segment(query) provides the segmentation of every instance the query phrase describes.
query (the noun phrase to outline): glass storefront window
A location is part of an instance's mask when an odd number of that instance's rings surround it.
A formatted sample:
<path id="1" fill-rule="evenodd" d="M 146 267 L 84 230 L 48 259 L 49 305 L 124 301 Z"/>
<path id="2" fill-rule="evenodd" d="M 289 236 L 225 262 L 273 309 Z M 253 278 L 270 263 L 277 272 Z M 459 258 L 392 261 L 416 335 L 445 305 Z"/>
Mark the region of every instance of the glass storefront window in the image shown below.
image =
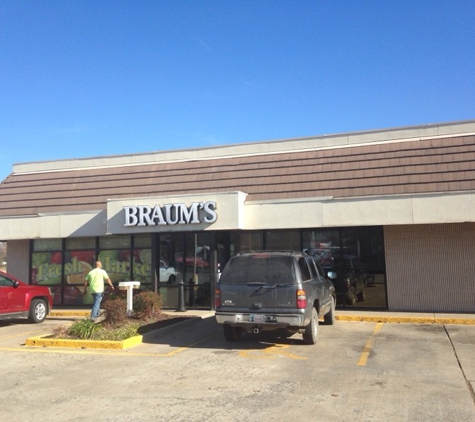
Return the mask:
<path id="1" fill-rule="evenodd" d="M 89 291 L 84 292 L 84 286 L 87 274 L 94 268 L 95 256 L 95 249 L 89 250 L 79 250 L 65 251 L 64 268 L 65 282 L 63 287 L 57 289 L 54 299 L 57 304 L 61 303 L 65 305 L 92 305 L 93 299 Z M 81 246 L 81 243 L 72 242 L 69 246 Z M 90 245 L 90 242 L 82 242 L 84 246 Z"/>
<path id="2" fill-rule="evenodd" d="M 65 249 L 68 250 L 74 250 L 95 249 L 96 247 L 96 239 L 94 238 L 70 238 L 65 240 Z"/>
<path id="3" fill-rule="evenodd" d="M 266 244 L 265 249 L 268 250 L 280 251 L 289 250 L 293 250 L 297 251 L 300 250 L 300 232 L 297 230 L 274 230 L 270 231 L 266 231 Z"/>
<path id="4" fill-rule="evenodd" d="M 33 252 L 32 255 L 31 278 L 31 284 L 47 285 L 48 286 L 61 284 L 62 276 L 62 252 L 60 251 L 50 252 Z"/>
<path id="5" fill-rule="evenodd" d="M 85 277 L 94 266 L 95 259 L 99 259 L 115 286 L 122 281 L 136 280 L 141 282 L 141 290 L 160 291 L 164 308 L 176 308 L 178 304 L 178 282 L 185 281 L 185 307 L 210 307 L 212 298 L 211 285 L 212 279 L 212 250 L 216 248 L 216 264 L 222 268 L 235 253 L 268 249 L 275 250 L 303 250 L 316 259 L 326 272 L 333 270 L 343 282 L 335 281 L 335 286 L 342 285 L 350 278 L 360 278 L 360 288 L 354 290 L 353 295 L 339 287 L 339 306 L 377 307 L 386 308 L 386 285 L 383 228 L 379 226 L 368 227 L 333 228 L 298 230 L 275 230 L 216 232 L 200 232 L 128 235 L 58 239 L 39 239 L 32 241 L 30 283 L 49 286 L 53 294 L 55 305 L 92 305 L 92 298 L 84 294 Z"/>
<path id="6" fill-rule="evenodd" d="M 104 236 L 99 238 L 99 249 L 122 249 L 131 247 L 131 241 L 130 236 L 126 235 L 122 236 Z"/>
<path id="7" fill-rule="evenodd" d="M 62 248 L 62 239 L 35 239 L 33 242 L 33 251 L 37 252 L 46 251 L 50 251 L 61 250 Z"/>
<path id="8" fill-rule="evenodd" d="M 154 257 L 156 261 L 157 274 L 158 278 L 159 293 L 162 299 L 163 307 L 174 308 L 178 307 L 178 281 L 183 280 L 184 274 L 183 258 L 184 252 L 184 235 L 179 233 L 158 235 L 158 256 Z"/>
<path id="9" fill-rule="evenodd" d="M 135 248 L 151 248 L 152 244 L 152 235 L 148 234 L 144 235 L 134 235 L 133 239 L 134 247 Z"/>
<path id="10" fill-rule="evenodd" d="M 340 238 L 339 229 L 322 229 L 318 230 L 307 230 L 302 233 L 303 239 L 303 250 L 309 254 L 315 257 L 317 262 L 323 267 L 328 267 L 332 265 L 335 259 L 339 259 L 340 255 Z"/>
<path id="11" fill-rule="evenodd" d="M 356 228 L 347 228 L 345 229 L 341 229 L 341 250 L 344 258 L 351 258 L 355 259 L 359 261 L 361 257 L 361 253 L 360 242 Z"/>
<path id="12" fill-rule="evenodd" d="M 303 250 L 314 257 L 321 265 L 326 272 L 331 271 L 336 272 L 337 278 L 333 281 L 337 294 L 337 306 L 354 306 L 368 308 L 386 308 L 386 284 L 384 264 L 383 229 L 379 227 L 361 227 L 307 230 L 302 232 Z"/>
<path id="13" fill-rule="evenodd" d="M 149 285 L 151 284 L 152 252 L 151 248 L 145 248 L 143 249 L 137 248 L 133 250 L 133 281 L 137 281 L 141 282 L 141 286 L 145 284 Z"/>
<path id="14" fill-rule="evenodd" d="M 31 273 L 30 283 L 48 286 L 56 286 L 61 284 L 62 280 L 62 262 L 63 258 L 62 249 L 62 239 L 34 239 L 32 247 L 33 251 L 31 257 Z"/>
<path id="15" fill-rule="evenodd" d="M 141 284 L 141 290 L 153 290 L 152 279 L 152 234 L 145 234 L 143 235 L 134 235 L 133 240 L 134 249 L 132 251 L 133 281 L 139 281 Z"/>
<path id="16" fill-rule="evenodd" d="M 160 235 L 158 243 L 159 247 L 156 266 L 159 277 L 159 290 L 164 307 L 178 307 L 178 281 L 185 281 L 185 307 L 210 307 L 211 301 L 211 267 L 210 263 L 211 257 L 210 252 L 214 234 L 208 233 L 178 233 L 172 234 Z"/>
<path id="17" fill-rule="evenodd" d="M 190 233 L 186 235 L 185 275 L 188 286 L 189 284 L 188 295 L 185 301 L 191 307 L 200 306 L 210 307 L 210 295 L 211 277 L 210 272 L 211 268 L 210 263 L 211 253 L 210 255 L 212 239 L 210 233 Z"/>
<path id="18" fill-rule="evenodd" d="M 240 252 L 247 252 L 255 250 L 264 250 L 264 237 L 262 231 L 244 231 L 240 232 L 235 232 L 231 233 L 231 256 Z"/>
<path id="19" fill-rule="evenodd" d="M 102 267 L 107 273 L 114 284 L 124 281 L 130 281 L 131 268 L 130 249 L 118 250 L 120 249 L 107 249 L 99 251 L 98 260 L 102 262 Z"/>

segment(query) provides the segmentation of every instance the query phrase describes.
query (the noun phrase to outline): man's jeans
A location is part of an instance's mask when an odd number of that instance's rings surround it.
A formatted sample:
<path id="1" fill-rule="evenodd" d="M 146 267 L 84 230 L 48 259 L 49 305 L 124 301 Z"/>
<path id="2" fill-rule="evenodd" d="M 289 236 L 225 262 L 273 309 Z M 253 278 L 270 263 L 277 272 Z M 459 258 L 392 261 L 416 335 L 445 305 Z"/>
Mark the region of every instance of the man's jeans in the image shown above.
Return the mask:
<path id="1" fill-rule="evenodd" d="M 100 307 L 103 295 L 103 292 L 99 293 L 92 293 L 92 296 L 94 300 L 91 315 L 91 319 L 95 319 L 99 317 Z"/>

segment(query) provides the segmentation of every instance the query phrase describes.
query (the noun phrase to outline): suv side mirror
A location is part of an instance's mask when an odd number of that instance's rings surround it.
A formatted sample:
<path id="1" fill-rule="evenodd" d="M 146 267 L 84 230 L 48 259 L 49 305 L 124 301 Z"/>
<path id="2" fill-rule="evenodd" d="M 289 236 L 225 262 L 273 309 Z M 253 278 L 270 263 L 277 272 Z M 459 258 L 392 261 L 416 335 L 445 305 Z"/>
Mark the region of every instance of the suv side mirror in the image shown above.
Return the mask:
<path id="1" fill-rule="evenodd" d="M 19 284 L 17 281 L 13 281 L 13 287 L 16 288 L 20 285 Z"/>
<path id="2" fill-rule="evenodd" d="M 337 278 L 337 274 L 334 272 L 332 271 L 330 271 L 327 273 L 327 277 L 332 280 L 335 280 Z"/>

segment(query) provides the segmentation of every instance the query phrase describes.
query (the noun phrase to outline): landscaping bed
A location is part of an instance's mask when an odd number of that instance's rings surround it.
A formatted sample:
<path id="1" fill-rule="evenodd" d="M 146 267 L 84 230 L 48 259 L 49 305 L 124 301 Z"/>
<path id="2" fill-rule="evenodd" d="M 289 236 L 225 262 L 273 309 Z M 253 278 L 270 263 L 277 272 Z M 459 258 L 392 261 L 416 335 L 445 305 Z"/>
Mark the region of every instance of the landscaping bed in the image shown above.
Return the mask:
<path id="1" fill-rule="evenodd" d="M 174 324 L 184 321 L 190 317 L 169 315 L 161 312 L 161 299 L 159 295 L 151 292 L 142 292 L 134 297 L 134 312 L 132 316 L 128 316 L 126 312 L 126 306 L 124 298 L 118 296 L 114 298 L 109 298 L 103 305 L 103 315 L 100 321 L 93 321 L 88 318 L 79 319 L 71 325 L 57 326 L 48 338 L 55 339 L 82 340 L 115 341 L 120 341 Z"/>

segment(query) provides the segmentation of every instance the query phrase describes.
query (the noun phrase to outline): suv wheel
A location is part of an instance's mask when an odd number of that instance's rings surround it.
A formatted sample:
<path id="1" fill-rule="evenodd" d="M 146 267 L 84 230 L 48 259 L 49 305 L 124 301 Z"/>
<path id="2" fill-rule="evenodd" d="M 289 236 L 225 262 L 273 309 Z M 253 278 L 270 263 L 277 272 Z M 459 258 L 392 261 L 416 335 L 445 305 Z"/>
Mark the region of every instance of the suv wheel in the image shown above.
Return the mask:
<path id="1" fill-rule="evenodd" d="M 360 293 L 359 292 L 357 296 L 358 300 L 358 301 L 363 302 L 365 299 L 365 294 L 363 289 Z"/>
<path id="2" fill-rule="evenodd" d="M 319 319 L 317 310 L 314 307 L 312 310 L 312 315 L 310 323 L 305 327 L 305 331 L 303 334 L 303 339 L 305 343 L 310 344 L 316 344 L 318 337 L 318 323 L 319 325 L 318 317 Z"/>
<path id="3" fill-rule="evenodd" d="M 331 300 L 331 304 L 330 311 L 326 314 L 324 316 L 324 321 L 326 325 L 333 325 L 335 322 L 335 310 L 336 304 L 335 299 L 332 295 Z"/>
<path id="4" fill-rule="evenodd" d="M 223 330 L 224 336 L 227 341 L 234 342 L 238 341 L 241 339 L 241 335 L 242 329 L 239 327 L 233 327 L 228 324 L 224 324 L 223 326 Z"/>
<path id="5" fill-rule="evenodd" d="M 32 322 L 36 323 L 40 323 L 44 321 L 47 315 L 47 307 L 46 302 L 42 299 L 34 299 L 31 303 L 29 313 L 29 320 Z"/>
<path id="6" fill-rule="evenodd" d="M 354 288 L 353 288 L 347 292 L 346 299 L 346 304 L 349 305 L 355 305 L 356 301 L 356 298 Z"/>

